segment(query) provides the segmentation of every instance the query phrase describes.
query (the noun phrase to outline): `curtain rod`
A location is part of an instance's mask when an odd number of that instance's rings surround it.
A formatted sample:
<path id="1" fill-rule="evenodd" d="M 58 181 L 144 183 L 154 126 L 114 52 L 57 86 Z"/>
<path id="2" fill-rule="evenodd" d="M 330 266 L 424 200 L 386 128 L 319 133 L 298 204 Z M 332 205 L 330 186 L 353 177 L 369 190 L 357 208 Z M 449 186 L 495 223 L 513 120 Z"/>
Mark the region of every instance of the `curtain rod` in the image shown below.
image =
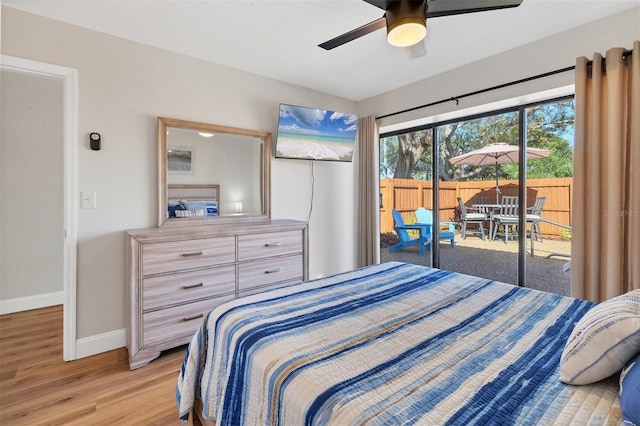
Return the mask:
<path id="1" fill-rule="evenodd" d="M 517 80 L 502 84 L 456 96 L 403 110 L 376 117 L 376 119 L 381 119 L 425 108 L 452 101 L 458 105 L 460 99 L 480 94 L 499 89 L 519 84 L 565 72 L 575 70 L 575 65 L 573 66 L 567 67 L 533 76 Z M 623 51 L 623 59 L 633 54 L 631 50 Z M 591 66 L 594 61 L 588 61 L 586 66 Z M 606 58 L 602 57 L 602 61 L 604 62 Z"/>

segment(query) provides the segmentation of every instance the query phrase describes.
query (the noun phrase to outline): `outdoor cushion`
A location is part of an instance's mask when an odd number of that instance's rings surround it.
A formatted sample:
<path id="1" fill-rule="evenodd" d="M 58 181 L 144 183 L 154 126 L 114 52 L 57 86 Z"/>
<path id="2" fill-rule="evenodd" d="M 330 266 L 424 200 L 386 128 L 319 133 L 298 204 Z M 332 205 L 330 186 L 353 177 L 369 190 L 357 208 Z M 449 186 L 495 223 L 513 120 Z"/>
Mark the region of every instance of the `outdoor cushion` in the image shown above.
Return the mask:
<path id="1" fill-rule="evenodd" d="M 608 377 L 621 370 L 625 364 L 639 352 L 640 344 L 640 288 L 600 303 L 587 312 L 576 324 L 565 346 L 560 362 L 560 380 L 566 384 L 580 385 L 593 383 Z"/>
<path id="2" fill-rule="evenodd" d="M 467 213 L 465 217 L 469 220 L 478 219 L 485 219 L 486 217 L 486 215 L 481 213 Z"/>

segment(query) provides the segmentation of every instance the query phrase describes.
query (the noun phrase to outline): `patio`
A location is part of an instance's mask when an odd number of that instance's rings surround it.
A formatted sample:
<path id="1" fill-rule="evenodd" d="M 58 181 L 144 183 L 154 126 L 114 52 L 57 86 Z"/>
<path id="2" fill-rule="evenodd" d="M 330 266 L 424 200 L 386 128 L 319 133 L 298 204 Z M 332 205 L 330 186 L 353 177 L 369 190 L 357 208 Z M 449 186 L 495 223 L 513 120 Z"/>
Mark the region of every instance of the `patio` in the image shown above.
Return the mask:
<path id="1" fill-rule="evenodd" d="M 458 233 L 455 238 L 456 248 L 451 248 L 447 242 L 440 242 L 440 252 L 441 268 L 462 273 L 505 282 L 513 284 L 517 283 L 518 276 L 517 265 L 517 241 L 511 241 L 506 244 L 501 240 L 483 240 L 476 236 L 468 236 L 464 241 Z M 527 274 L 526 287 L 563 295 L 569 295 L 569 284 L 570 274 L 563 271 L 563 266 L 569 261 L 568 257 L 554 255 L 558 253 L 569 254 L 571 250 L 571 241 L 546 239 L 542 242 L 536 241 L 534 247 L 534 257 L 530 256 L 530 242 L 527 238 L 527 254 L 526 258 Z M 390 253 L 387 247 L 381 247 L 380 252 L 381 262 L 390 261 L 398 261 L 417 264 L 429 265 L 429 256 L 420 256 L 417 246 Z"/>

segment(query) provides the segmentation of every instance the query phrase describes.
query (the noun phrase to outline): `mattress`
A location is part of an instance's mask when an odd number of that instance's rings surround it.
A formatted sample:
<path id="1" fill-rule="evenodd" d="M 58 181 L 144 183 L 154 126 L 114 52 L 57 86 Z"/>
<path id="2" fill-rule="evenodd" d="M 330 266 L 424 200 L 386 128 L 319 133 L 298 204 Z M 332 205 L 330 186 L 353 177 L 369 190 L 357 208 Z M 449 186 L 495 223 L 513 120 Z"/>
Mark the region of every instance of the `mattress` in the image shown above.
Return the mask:
<path id="1" fill-rule="evenodd" d="M 218 425 L 264 424 L 269 425 L 294 425 L 511 424 L 617 424 L 620 416 L 618 386 L 615 377 L 587 386 L 563 385 L 558 378 L 560 354 L 575 323 L 593 306 L 592 302 L 551 294 L 443 270 L 395 262 L 390 262 L 230 301 L 211 311 L 188 347 L 175 391 L 181 419 L 186 420 L 197 397 L 203 401 L 203 418 L 215 420 Z"/>

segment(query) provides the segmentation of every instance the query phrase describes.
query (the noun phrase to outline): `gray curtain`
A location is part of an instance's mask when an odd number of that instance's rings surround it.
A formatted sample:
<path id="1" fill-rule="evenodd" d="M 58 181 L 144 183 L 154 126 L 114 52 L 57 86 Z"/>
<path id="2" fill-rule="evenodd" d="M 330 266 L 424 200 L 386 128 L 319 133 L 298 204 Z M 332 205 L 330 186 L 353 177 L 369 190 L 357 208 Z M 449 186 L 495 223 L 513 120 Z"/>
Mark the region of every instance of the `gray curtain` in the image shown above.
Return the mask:
<path id="1" fill-rule="evenodd" d="M 575 142 L 574 151 L 574 194 L 572 213 L 571 296 L 599 302 L 640 287 L 640 41 L 635 41 L 631 55 L 623 56 L 624 49 L 616 48 L 608 50 L 604 61 L 600 54 L 595 54 L 591 66 L 585 57 L 577 59 L 575 78 L 576 90 Z"/>
<path id="2" fill-rule="evenodd" d="M 379 180 L 378 127 L 374 116 L 369 116 L 358 119 L 358 135 L 356 151 L 356 215 L 355 219 L 356 239 L 356 267 L 362 267 L 377 263 L 379 258 Z"/>

